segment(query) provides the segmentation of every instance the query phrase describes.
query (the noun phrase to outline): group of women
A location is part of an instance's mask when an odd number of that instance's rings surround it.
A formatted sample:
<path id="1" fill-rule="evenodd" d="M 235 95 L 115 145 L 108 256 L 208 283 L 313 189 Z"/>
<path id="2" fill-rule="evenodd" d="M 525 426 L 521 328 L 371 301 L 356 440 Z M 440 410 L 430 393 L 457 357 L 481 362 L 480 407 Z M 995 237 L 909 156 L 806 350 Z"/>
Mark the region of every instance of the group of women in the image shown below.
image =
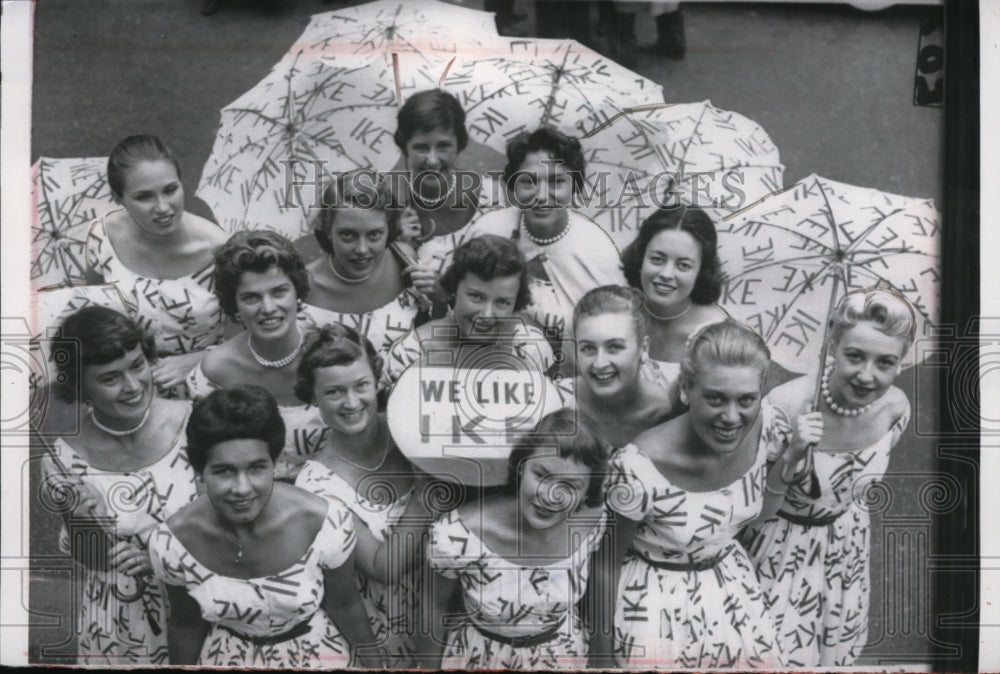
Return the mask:
<path id="1" fill-rule="evenodd" d="M 868 289 L 843 296 L 831 316 L 826 367 L 797 377 L 774 364 L 762 338 L 717 307 L 721 281 L 714 223 L 696 208 L 663 209 L 648 218 L 621 257 L 600 227 L 571 209 L 586 167 L 578 141 L 546 127 L 511 139 L 504 176 L 509 207 L 491 209 L 486 188 L 455 191 L 455 177 L 467 139 L 461 105 L 438 89 L 412 96 L 400 111 L 396 139 L 410 177 L 400 195 L 360 174 L 334 175 L 313 232 L 322 255 L 307 265 L 288 239 L 267 230 L 224 235 L 213 224 L 186 212 L 178 163 L 160 141 L 148 136 L 127 137 L 110 155 L 108 178 L 119 208 L 94 224 L 86 247 L 92 283 L 116 283 L 136 307 L 127 314 L 97 305 L 81 308 L 62 321 L 62 337 L 80 344 L 58 367 L 57 394 L 82 410 L 79 433 L 56 440 L 45 462 L 46 488 L 60 493 L 66 523 L 60 543 L 84 566 L 77 630 L 80 660 L 87 663 L 337 667 L 576 668 L 779 667 L 851 664 L 867 640 L 870 521 L 851 496 L 854 483 L 881 475 L 910 415 L 907 397 L 893 384 L 916 329 L 911 307 L 891 290 Z M 545 415 L 513 446 L 504 487 L 456 490 L 415 467 L 397 445 L 384 416 L 385 401 L 406 368 L 444 352 L 458 369 L 499 351 L 562 383 L 563 408 Z M 78 534 L 84 522 L 101 529 L 103 549 Z"/>

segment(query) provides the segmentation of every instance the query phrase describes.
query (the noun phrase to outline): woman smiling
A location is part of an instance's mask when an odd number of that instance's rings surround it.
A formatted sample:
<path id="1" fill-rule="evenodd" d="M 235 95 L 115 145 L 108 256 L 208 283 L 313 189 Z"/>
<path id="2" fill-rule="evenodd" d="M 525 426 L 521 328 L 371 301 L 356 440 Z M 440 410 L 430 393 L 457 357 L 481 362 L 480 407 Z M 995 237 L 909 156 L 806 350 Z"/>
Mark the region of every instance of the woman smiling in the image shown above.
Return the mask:
<path id="1" fill-rule="evenodd" d="M 739 528 L 776 509 L 784 492 L 781 474 L 800 468 L 807 438 L 792 438 L 782 411 L 762 403 L 762 392 L 770 352 L 757 333 L 731 320 L 708 325 L 693 333 L 682 360 L 677 397 L 687 412 L 645 432 L 613 456 L 607 506 L 620 514 L 619 555 L 624 554 L 615 619 L 615 660 L 620 667 L 647 668 L 663 665 L 703 668 L 781 666 L 783 661 L 756 572 L 736 538 Z"/>
<path id="2" fill-rule="evenodd" d="M 240 667 L 343 667 L 351 664 L 359 646 L 374 643 L 353 578 L 355 536 L 349 512 L 343 504 L 325 500 L 290 485 L 275 482 L 275 460 L 284 445 L 283 421 L 273 398 L 259 386 L 238 386 L 231 390 L 213 392 L 196 404 L 187 429 L 189 456 L 204 493 L 158 528 L 150 542 L 154 572 L 168 585 L 171 604 L 169 638 L 171 664 Z M 361 658 L 360 663 L 370 667 L 382 664 L 379 658 Z"/>
<path id="3" fill-rule="evenodd" d="M 170 150 L 154 136 L 132 136 L 120 141 L 108 159 L 108 181 L 114 200 L 123 208 L 110 212 L 91 226 L 86 242 L 87 280 L 90 284 L 113 283 L 136 304 L 138 317 L 156 339 L 156 352 L 153 367 L 153 380 L 164 393 L 175 397 L 184 394 L 182 384 L 190 371 L 200 363 L 205 349 L 220 342 L 223 335 L 222 313 L 212 292 L 213 250 L 225 240 L 224 232 L 213 223 L 185 211 L 185 200 L 178 162 Z"/>
<path id="4" fill-rule="evenodd" d="M 183 451 L 184 427 L 191 409 L 190 402 L 157 399 L 150 358 L 154 352 L 153 339 L 142 332 L 131 319 L 113 310 L 98 306 L 87 306 L 66 318 L 61 327 L 61 338 L 78 345 L 56 361 L 59 373 L 56 389 L 61 398 L 78 406 L 79 433 L 56 439 L 41 465 L 46 476 L 42 493 L 53 503 L 67 505 L 67 525 L 60 534 L 60 546 L 83 565 L 81 582 L 73 584 L 82 594 L 74 600 L 80 611 L 75 628 L 81 665 L 163 664 L 167 660 L 166 599 L 162 584 L 145 580 L 151 569 L 147 547 L 152 530 L 196 496 L 195 477 Z M 97 518 L 112 518 L 99 529 L 98 542 L 107 541 L 106 549 L 84 531 Z"/>
<path id="5" fill-rule="evenodd" d="M 292 480 L 304 460 L 322 449 L 326 430 L 317 410 L 311 406 L 301 404 L 294 392 L 296 373 L 305 334 L 298 318 L 299 307 L 309 291 L 309 278 L 301 259 L 288 239 L 269 231 L 238 232 L 216 251 L 215 291 L 226 314 L 246 329 L 210 351 L 202 363 L 187 379 L 192 396 L 201 398 L 215 389 L 226 389 L 243 384 L 254 384 L 266 388 L 278 401 L 287 433 L 284 451 L 277 461 L 279 479 Z"/>
<path id="6" fill-rule="evenodd" d="M 399 232 L 399 210 L 388 209 L 387 185 L 376 185 L 370 172 L 357 171 L 336 175 L 324 195 L 324 207 L 313 233 L 324 255 L 307 266 L 311 278 L 310 295 L 303 312 L 316 324 L 344 323 L 358 330 L 381 351 L 387 349 L 393 341 L 411 328 L 423 298 L 407 284 L 405 273 L 414 255 L 412 250 L 406 251 L 396 242 Z"/>

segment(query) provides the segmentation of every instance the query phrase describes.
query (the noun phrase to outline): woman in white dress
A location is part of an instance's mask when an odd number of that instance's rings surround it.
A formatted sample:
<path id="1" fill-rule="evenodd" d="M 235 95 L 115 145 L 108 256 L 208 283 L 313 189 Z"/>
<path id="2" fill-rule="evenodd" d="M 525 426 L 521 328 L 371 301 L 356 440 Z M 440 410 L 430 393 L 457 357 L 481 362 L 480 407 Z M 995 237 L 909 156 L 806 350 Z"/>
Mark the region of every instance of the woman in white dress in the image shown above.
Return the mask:
<path id="1" fill-rule="evenodd" d="M 376 654 L 362 655 L 358 648 L 374 642 L 353 577 L 355 537 L 351 516 L 344 503 L 320 498 L 291 485 L 275 482 L 275 460 L 284 446 L 284 424 L 273 397 L 262 387 L 238 386 L 230 390 L 215 391 L 196 404 L 187 428 L 188 456 L 204 493 L 160 526 L 149 541 L 154 573 L 167 584 L 170 602 L 169 643 L 171 664 L 231 667 L 295 667 L 340 668 L 354 664 L 379 667 L 384 661 Z"/>
<path id="2" fill-rule="evenodd" d="M 543 332 L 520 314 L 531 298 L 525 262 L 515 243 L 509 239 L 490 235 L 472 238 L 460 246 L 440 280 L 440 285 L 448 299 L 449 312 L 447 316 L 424 323 L 397 340 L 386 354 L 381 386 L 387 389 L 399 379 L 407 367 L 419 362 L 441 362 L 443 354 L 448 354 L 448 365 L 463 368 L 490 361 L 487 355 L 500 354 L 497 362 L 517 360 L 540 372 L 546 372 L 553 365 L 553 354 Z"/>
<path id="3" fill-rule="evenodd" d="M 677 668 L 780 667 L 783 661 L 755 569 L 736 537 L 740 528 L 776 509 L 784 491 L 783 479 L 799 479 L 804 472 L 804 444 L 791 442 L 789 425 L 781 411 L 762 402 L 764 377 L 769 363 L 768 348 L 754 331 L 729 319 L 703 327 L 692 335 L 681 364 L 678 399 L 687 412 L 645 432 L 612 456 L 608 506 L 620 516 L 616 538 L 628 548 L 620 574 L 614 621 L 614 655 L 617 666 L 633 668 Z"/>
<path id="4" fill-rule="evenodd" d="M 577 351 L 578 374 L 574 386 L 576 406 L 595 422 L 605 440 L 613 447 L 623 447 L 643 431 L 667 420 L 673 413 L 670 391 L 654 381 L 640 376 L 641 369 L 648 361 L 649 339 L 642 295 L 638 290 L 621 286 L 602 286 L 585 293 L 574 310 L 573 327 Z"/>
<path id="5" fill-rule="evenodd" d="M 41 501 L 62 511 L 67 522 L 60 534 L 60 548 L 81 563 L 73 582 L 79 614 L 75 616 L 79 663 L 90 665 L 138 665 L 167 663 L 166 600 L 162 585 L 149 577 L 148 539 L 153 529 L 196 496 L 195 476 L 182 449 L 190 403 L 157 398 L 151 363 L 155 350 L 152 337 L 144 334 L 131 319 L 111 309 L 89 305 L 66 318 L 61 327 L 61 339 L 76 346 L 63 349 L 55 359 L 58 369 L 57 394 L 77 407 L 80 426 L 76 435 L 57 438 L 42 462 L 44 478 Z"/>
<path id="6" fill-rule="evenodd" d="M 279 479 L 292 481 L 304 460 L 322 450 L 327 430 L 315 406 L 301 404 L 294 392 L 298 362 L 309 323 L 298 316 L 309 290 L 309 277 L 302 260 L 288 239 L 275 232 L 263 231 L 238 232 L 216 251 L 215 290 L 223 312 L 246 329 L 208 352 L 200 366 L 190 374 L 187 383 L 192 397 L 202 397 L 216 389 L 231 388 L 242 383 L 265 387 L 278 401 L 286 429 L 285 449 L 277 461 Z"/>
<path id="7" fill-rule="evenodd" d="M 643 222 L 634 241 L 623 250 L 622 255 L 625 276 L 629 285 L 643 292 L 650 339 L 650 363 L 643 373 L 669 387 L 680 375 L 680 364 L 689 335 L 702 324 L 724 320 L 729 315 L 716 304 L 721 294 L 721 270 L 715 225 L 707 214 L 699 208 L 681 206 L 659 209 Z"/>
<path id="8" fill-rule="evenodd" d="M 819 441 L 813 452 L 813 469 L 807 483 L 790 487 L 777 515 L 752 532 L 748 548 L 756 566 L 778 628 L 778 637 L 791 667 L 852 666 L 867 638 L 870 601 L 870 514 L 863 504 L 855 502 L 866 486 L 881 479 L 889 464 L 890 452 L 907 427 L 911 413 L 910 403 L 903 391 L 893 385 L 914 338 L 916 322 L 912 308 L 901 295 L 883 290 L 867 289 L 846 294 L 833 313 L 829 327 L 830 358 L 823 372 L 785 383 L 768 394 L 768 400 L 789 415 L 805 415 L 800 433 L 809 433 Z M 822 389 L 819 410 L 810 411 L 818 375 Z"/>
<path id="9" fill-rule="evenodd" d="M 121 208 L 109 212 L 91 225 L 86 242 L 87 280 L 90 285 L 112 283 L 137 306 L 137 319 L 142 327 L 155 337 L 156 357 L 153 367 L 154 382 L 166 394 L 176 397 L 184 394 L 182 385 L 189 372 L 198 365 L 207 349 L 223 339 L 223 316 L 213 292 L 213 250 L 225 241 L 226 235 L 217 225 L 185 210 L 185 196 L 178 163 L 172 152 L 155 136 L 141 135 L 124 138 L 113 150 L 108 161 L 108 182 L 114 200 Z"/>
<path id="10" fill-rule="evenodd" d="M 509 459 L 509 475 L 506 492 L 461 506 L 434 523 L 427 559 L 434 572 L 429 591 L 431 625 L 425 627 L 425 655 L 435 654 L 427 666 L 466 669 L 582 669 L 587 663 L 589 632 L 576 608 L 587 587 L 592 555 L 600 544 L 606 521 L 602 503 L 607 454 L 606 446 L 593 424 L 577 411 L 563 409 L 543 417 L 535 429 L 516 445 Z M 460 594 L 462 609 L 457 615 L 449 609 L 455 594 Z"/>
<path id="11" fill-rule="evenodd" d="M 416 290 L 428 295 L 434 292 L 435 282 L 446 266 L 446 257 L 464 241 L 462 234 L 466 225 L 485 210 L 497 207 L 502 198 L 500 189 L 490 177 L 503 166 L 503 156 L 470 140 L 466 125 L 466 114 L 456 96 L 439 88 L 410 94 L 399 111 L 394 140 L 402 155 L 400 163 L 387 177 L 393 205 L 406 208 L 403 218 L 404 237 L 417 249 L 419 264 L 406 269 L 406 273 Z M 474 153 L 479 161 L 469 156 Z"/>
<path id="12" fill-rule="evenodd" d="M 323 198 L 323 207 L 313 233 L 324 255 L 309 263 L 310 285 L 309 302 L 305 304 L 304 313 L 318 326 L 334 323 L 349 325 L 370 340 L 379 351 L 385 351 L 394 340 L 411 329 L 421 304 L 429 301 L 408 285 L 404 272 L 415 259 L 415 252 L 408 245 L 398 243 L 400 211 L 388 208 L 387 185 L 374 183 L 374 172 L 354 171 L 335 175 Z"/>
<path id="13" fill-rule="evenodd" d="M 305 490 L 345 503 L 352 513 L 357 539 L 357 582 L 375 637 L 386 652 L 391 667 L 412 667 L 415 651 L 411 634 L 418 596 L 413 567 L 423 559 L 422 535 L 432 519 L 425 505 L 423 486 L 427 478 L 403 456 L 391 435 L 384 415 L 379 413 L 376 387 L 382 363 L 371 342 L 346 325 L 333 324 L 323 327 L 306 345 L 299 368 L 296 391 L 302 401 L 317 406 L 330 431 L 323 450 L 305 462 L 295 484 Z"/>
<path id="14" fill-rule="evenodd" d="M 575 198 L 583 188 L 586 164 L 579 141 L 552 128 L 542 127 L 533 132 L 520 134 L 509 141 L 504 178 L 511 207 L 487 213 L 473 221 L 464 234 L 466 240 L 486 233 L 514 239 L 525 258 L 531 283 L 532 302 L 524 312 L 543 328 L 554 344 L 569 337 L 574 306 L 587 291 L 602 285 L 625 284 L 619 252 L 608 234 L 597 224 L 571 208 Z"/>

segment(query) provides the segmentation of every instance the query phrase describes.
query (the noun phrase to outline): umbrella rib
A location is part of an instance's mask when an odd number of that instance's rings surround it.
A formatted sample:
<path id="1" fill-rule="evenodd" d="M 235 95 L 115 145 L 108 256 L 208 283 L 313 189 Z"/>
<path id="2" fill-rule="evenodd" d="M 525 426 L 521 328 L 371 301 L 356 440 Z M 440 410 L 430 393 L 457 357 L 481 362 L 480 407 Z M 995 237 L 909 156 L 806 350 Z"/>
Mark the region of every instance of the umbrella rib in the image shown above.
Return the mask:
<path id="1" fill-rule="evenodd" d="M 555 96 L 559 86 L 561 78 L 565 71 L 566 64 L 569 57 L 569 48 L 564 53 L 561 66 L 553 72 L 553 78 L 551 84 L 548 98 L 540 122 L 541 125 L 545 125 L 551 113 L 551 109 L 555 102 Z"/>
<path id="2" fill-rule="evenodd" d="M 818 187 L 826 205 L 832 236 L 834 240 L 834 250 L 839 253 L 843 252 L 841 247 L 841 243 L 839 240 L 839 234 L 836 219 L 826 191 L 822 183 L 817 178 L 816 183 Z"/>
<path id="3" fill-rule="evenodd" d="M 877 228 L 881 225 L 890 217 L 904 210 L 899 208 L 887 214 L 882 218 L 868 227 L 867 229 L 858 236 L 856 240 L 851 243 L 847 250 L 848 251 L 858 246 L 862 243 L 866 241 L 868 236 Z"/>

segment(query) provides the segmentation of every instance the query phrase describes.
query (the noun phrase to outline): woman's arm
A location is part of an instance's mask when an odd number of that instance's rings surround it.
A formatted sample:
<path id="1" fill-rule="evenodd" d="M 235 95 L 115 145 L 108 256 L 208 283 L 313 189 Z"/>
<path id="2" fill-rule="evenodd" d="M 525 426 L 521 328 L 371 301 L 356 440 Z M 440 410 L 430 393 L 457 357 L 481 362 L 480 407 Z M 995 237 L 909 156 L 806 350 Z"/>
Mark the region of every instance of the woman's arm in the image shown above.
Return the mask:
<path id="1" fill-rule="evenodd" d="M 798 416 L 795 428 L 787 447 L 778 459 L 769 465 L 765 483 L 764 504 L 761 513 L 749 526 L 753 527 L 776 515 L 784 501 L 788 486 L 811 477 L 811 459 L 806 449 L 819 443 L 822 437 L 823 425 L 822 412 L 805 412 Z"/>
<path id="2" fill-rule="evenodd" d="M 382 669 L 386 666 L 385 659 L 378 647 L 356 584 L 354 573 L 356 552 L 352 553 L 345 563 L 334 569 L 324 569 L 325 592 L 323 606 L 329 616 L 357 655 L 357 665 L 365 667 Z"/>
<path id="3" fill-rule="evenodd" d="M 615 666 L 613 657 L 614 641 L 614 613 L 618 600 L 618 588 L 620 573 L 626 553 L 631 545 L 638 522 L 618 514 L 612 514 L 612 524 L 603 538 L 601 546 L 592 557 L 593 566 L 585 599 L 584 621 L 591 636 L 588 662 L 591 668 L 611 668 Z"/>
<path id="4" fill-rule="evenodd" d="M 169 661 L 171 665 L 197 665 L 204 641 L 212 625 L 202 618 L 199 605 L 182 586 L 166 585 L 170 609 L 167 634 Z"/>
<path id="5" fill-rule="evenodd" d="M 154 364 L 152 371 L 154 382 L 158 388 L 170 388 L 184 383 L 192 370 L 200 365 L 206 353 L 205 349 L 187 353 L 159 357 Z"/>
<path id="6" fill-rule="evenodd" d="M 427 528 L 434 522 L 434 515 L 428 510 L 424 493 L 431 481 L 430 477 L 420 471 L 415 479 L 411 496 L 398 525 L 390 530 L 385 540 L 379 542 L 361 519 L 354 515 L 354 525 L 357 536 L 357 568 L 365 575 L 383 584 L 391 583 L 418 566 L 425 557 Z"/>

